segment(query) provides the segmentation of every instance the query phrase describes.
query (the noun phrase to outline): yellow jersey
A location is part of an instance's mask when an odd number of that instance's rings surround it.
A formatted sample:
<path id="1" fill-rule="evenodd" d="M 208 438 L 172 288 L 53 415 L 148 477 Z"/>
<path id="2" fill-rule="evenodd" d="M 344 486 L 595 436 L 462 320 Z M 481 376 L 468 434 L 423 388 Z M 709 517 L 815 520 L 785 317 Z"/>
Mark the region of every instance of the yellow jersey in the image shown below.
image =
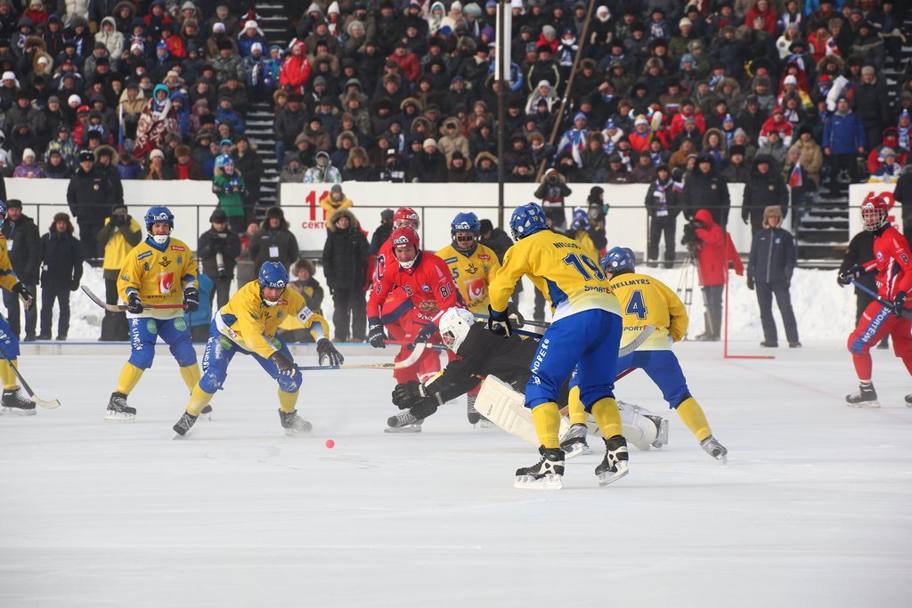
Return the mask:
<path id="1" fill-rule="evenodd" d="M 634 273 L 625 273 L 610 279 L 611 288 L 620 303 L 623 314 L 623 333 L 621 341 L 622 346 L 633 340 L 646 325 L 652 325 L 657 329 L 638 350 L 666 350 L 671 348 L 671 344 L 682 339 L 686 333 L 688 325 L 688 319 L 685 307 L 674 291 L 657 279 L 644 274 Z"/>
<path id="2" fill-rule="evenodd" d="M 0 235 L 0 287 L 9 291 L 19 282 L 18 278 L 12 268 L 8 252 L 7 242 L 6 238 Z"/>
<path id="3" fill-rule="evenodd" d="M 504 311 L 518 279 L 527 274 L 548 297 L 554 309 L 553 322 L 582 311 L 598 309 L 621 315 L 618 299 L 612 293 L 610 285 L 596 260 L 575 241 L 564 235 L 548 230 L 542 230 L 519 240 L 508 249 L 504 257 L 503 264 L 489 287 L 491 308 L 497 311 Z"/>
<path id="4" fill-rule="evenodd" d="M 259 284 L 257 279 L 244 284 L 216 314 L 216 326 L 220 333 L 242 348 L 267 359 L 282 347 L 275 336 L 279 327 L 284 325 L 289 329 L 305 328 L 310 329 L 315 339 L 325 337 L 328 332 L 327 322 L 321 315 L 306 308 L 304 297 L 292 289 L 285 289 L 278 303 L 274 306 L 267 306 L 261 297 Z M 294 320 L 290 323 L 286 324 L 289 318 Z"/>
<path id="5" fill-rule="evenodd" d="M 496 253 L 486 246 L 478 244 L 472 254 L 468 256 L 458 250 L 451 244 L 436 252 L 437 256 L 444 260 L 451 272 L 452 277 L 467 308 L 474 313 L 487 313 L 489 304 L 488 287 L 500 266 Z"/>
<path id="6" fill-rule="evenodd" d="M 196 286 L 197 278 L 197 266 L 194 254 L 188 246 L 178 239 L 170 238 L 163 249 L 154 244 L 147 238 L 129 251 L 123 263 L 117 283 L 118 294 L 122 301 L 126 302 L 131 292 L 138 292 L 142 302 L 150 304 L 183 304 L 183 287 Z M 128 317 L 148 317 L 164 320 L 183 317 L 184 311 L 179 308 L 165 310 L 148 308 L 138 315 L 127 312 Z"/>

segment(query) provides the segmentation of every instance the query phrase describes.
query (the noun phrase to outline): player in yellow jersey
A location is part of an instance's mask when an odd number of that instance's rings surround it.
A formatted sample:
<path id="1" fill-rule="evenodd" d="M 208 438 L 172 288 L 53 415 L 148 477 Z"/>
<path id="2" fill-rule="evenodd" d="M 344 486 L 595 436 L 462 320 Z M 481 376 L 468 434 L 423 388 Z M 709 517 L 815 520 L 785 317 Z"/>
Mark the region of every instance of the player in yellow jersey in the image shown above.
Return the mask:
<path id="1" fill-rule="evenodd" d="M 628 458 L 626 442 L 622 435 L 621 418 L 612 392 L 622 328 L 620 308 L 600 267 L 577 243 L 565 236 L 548 230 L 544 212 L 538 204 L 530 203 L 517 208 L 512 214 L 510 224 L 516 242 L 506 253 L 503 264 L 490 287 L 490 309 L 489 330 L 501 335 L 509 335 L 512 331 L 507 311 L 507 303 L 517 280 L 526 274 L 549 295 L 554 311 L 552 323 L 543 336 L 530 366 L 531 374 L 525 389 L 525 406 L 530 409 L 540 445 L 541 460 L 533 466 L 517 469 L 514 487 L 552 489 L 561 488 L 565 454 L 559 447 L 560 415 L 557 402 L 561 387 L 576 367 L 581 401 L 597 422 L 605 438 L 606 455 L 595 471 L 601 485 L 607 485 L 628 473 Z"/>
<path id="2" fill-rule="evenodd" d="M 310 329 L 317 343 L 320 364 L 342 365 L 344 358 L 325 335 L 326 320 L 306 307 L 304 297 L 292 289 L 288 289 L 288 272 L 282 264 L 275 262 L 264 262 L 260 269 L 257 280 L 248 282 L 217 312 L 211 324 L 210 333 L 203 359 L 203 376 L 193 390 L 185 412 L 173 428 L 181 437 L 188 432 L 216 391 L 221 388 L 227 376 L 228 366 L 236 353 L 252 355 L 260 365 L 278 384 L 279 413 L 281 426 L 290 434 L 310 431 L 311 424 L 297 415 L 296 406 L 302 377 L 287 346 L 276 337 L 277 330 L 288 316 L 294 316 Z"/>
<path id="3" fill-rule="evenodd" d="M 166 206 L 150 207 L 145 216 L 148 237 L 127 254 L 117 281 L 118 296 L 127 303 L 127 316 L 130 328 L 131 356 L 121 371 L 116 387 L 109 400 L 105 418 L 111 420 L 132 420 L 137 410 L 127 404 L 127 398 L 143 374 L 153 363 L 156 341 L 159 336 L 167 343 L 180 368 L 180 374 L 189 391 L 194 387 L 200 375 L 190 330 L 183 312 L 198 310 L 200 297 L 197 285 L 197 264 L 191 248 L 181 241 L 170 237 L 174 222 L 174 215 Z"/>
<path id="4" fill-rule="evenodd" d="M 26 415 L 36 415 L 35 402 L 26 395 L 18 385 L 16 375 L 12 368 L 17 365 L 17 359 L 19 355 L 19 341 L 17 337 L 12 331 L 6 319 L 0 314 L 0 375 L 0 380 L 4 386 L 0 405 L 4 412 Z M 0 234 L 0 287 L 17 295 L 23 300 L 27 309 L 35 304 L 35 296 L 18 279 L 13 270 L 9 259 L 6 239 Z M 7 210 L 6 201 L 0 201 L 0 223 L 5 219 Z"/>
<path id="5" fill-rule="evenodd" d="M 489 304 L 488 287 L 500 265 L 496 252 L 479 243 L 480 231 L 480 222 L 475 213 L 457 213 L 451 224 L 452 243 L 436 253 L 449 267 L 454 282 L 468 310 L 474 313 L 487 313 Z M 480 386 L 476 386 L 467 393 L 467 417 L 470 424 L 476 425 L 482 418 L 474 406 Z M 448 351 L 451 362 L 455 356 L 452 352 Z"/>
<path id="6" fill-rule="evenodd" d="M 659 280 L 635 271 L 635 256 L 629 248 L 614 247 L 601 261 L 601 266 L 609 280 L 612 290 L 622 306 L 624 335 L 622 345 L 631 340 L 647 325 L 653 325 L 656 329 L 650 338 L 634 352 L 618 360 L 617 370 L 642 369 L 660 389 L 670 408 L 676 411 L 681 419 L 707 453 L 724 463 L 727 457 L 727 450 L 713 435 L 709 424 L 701 407 L 691 394 L 677 358 L 671 349 L 673 343 L 682 339 L 687 332 L 688 320 L 684 305 L 673 291 Z"/>

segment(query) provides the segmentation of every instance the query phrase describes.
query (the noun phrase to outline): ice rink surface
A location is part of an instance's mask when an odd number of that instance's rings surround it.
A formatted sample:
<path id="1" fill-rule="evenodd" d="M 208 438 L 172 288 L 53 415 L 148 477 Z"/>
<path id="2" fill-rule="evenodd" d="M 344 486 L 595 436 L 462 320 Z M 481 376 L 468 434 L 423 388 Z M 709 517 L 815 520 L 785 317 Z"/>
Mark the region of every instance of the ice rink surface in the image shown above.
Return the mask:
<path id="1" fill-rule="evenodd" d="M 216 395 L 214 421 L 200 421 L 187 440 L 174 441 L 172 429 L 187 396 L 165 347 L 130 399 L 140 412 L 133 424 L 104 422 L 104 408 L 125 354 L 25 355 L 21 368 L 41 396 L 61 398 L 63 407 L 28 418 L 0 415 L 0 607 L 284 606 L 357 607 L 715 606 L 912 607 L 912 410 L 903 404 L 909 377 L 889 351 L 875 351 L 875 382 L 884 408 L 858 411 L 843 406 L 844 395 L 856 385 L 841 341 L 809 343 L 801 350 L 777 349 L 775 361 L 722 361 L 719 345 L 685 343 L 678 349 L 691 389 L 704 406 L 715 433 L 731 452 L 727 467 L 707 457 L 641 371 L 619 382 L 618 396 L 671 418 L 670 445 L 660 450 L 631 452 L 631 475 L 611 486 L 599 489 L 593 472 L 603 449 L 569 462 L 563 491 L 535 492 L 512 489 L 513 470 L 537 460 L 535 450 L 496 429 L 473 429 L 466 423 L 464 399 L 441 408 L 420 434 L 384 435 L 392 381 L 388 371 L 345 370 L 308 373 L 298 411 L 316 426 L 311 437 L 286 437 L 279 426 L 275 386 L 252 360 L 239 355 L 232 365 L 225 391 Z M 367 353 L 366 346 L 342 346 L 343 353 Z M 736 349 L 757 352 L 747 343 Z"/>

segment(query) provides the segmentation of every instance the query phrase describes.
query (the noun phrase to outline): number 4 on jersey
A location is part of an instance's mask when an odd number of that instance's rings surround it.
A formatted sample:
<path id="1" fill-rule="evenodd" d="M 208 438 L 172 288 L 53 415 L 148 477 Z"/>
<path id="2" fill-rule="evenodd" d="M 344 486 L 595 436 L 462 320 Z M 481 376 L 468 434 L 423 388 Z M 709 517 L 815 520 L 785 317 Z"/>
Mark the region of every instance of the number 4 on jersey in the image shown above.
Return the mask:
<path id="1" fill-rule="evenodd" d="M 641 320 L 646 320 L 648 313 L 644 300 L 642 290 L 634 290 L 632 293 L 625 309 L 625 314 L 634 315 Z"/>

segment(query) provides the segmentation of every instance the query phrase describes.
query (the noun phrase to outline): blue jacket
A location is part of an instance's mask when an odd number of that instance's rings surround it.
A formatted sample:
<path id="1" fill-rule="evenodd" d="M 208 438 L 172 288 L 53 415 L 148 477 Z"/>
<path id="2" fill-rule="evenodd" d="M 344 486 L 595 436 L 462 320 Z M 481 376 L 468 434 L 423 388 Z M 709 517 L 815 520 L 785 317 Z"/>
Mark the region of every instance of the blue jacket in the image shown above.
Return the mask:
<path id="1" fill-rule="evenodd" d="M 759 283 L 770 283 L 780 281 L 790 281 L 796 264 L 796 252 L 793 237 L 789 232 L 781 228 L 765 228 L 759 230 L 754 234 L 750 252 L 747 274 Z"/>
<path id="2" fill-rule="evenodd" d="M 834 113 L 827 118 L 825 122 L 821 147 L 831 149 L 833 154 L 855 154 L 859 147 L 865 147 L 866 141 L 864 126 L 851 111 L 844 115 Z"/>
<path id="3" fill-rule="evenodd" d="M 232 135 L 243 135 L 245 131 L 245 127 L 244 122 L 240 115 L 233 109 L 228 110 L 218 107 L 215 113 L 215 119 L 217 124 L 226 123 L 231 127 Z"/>

